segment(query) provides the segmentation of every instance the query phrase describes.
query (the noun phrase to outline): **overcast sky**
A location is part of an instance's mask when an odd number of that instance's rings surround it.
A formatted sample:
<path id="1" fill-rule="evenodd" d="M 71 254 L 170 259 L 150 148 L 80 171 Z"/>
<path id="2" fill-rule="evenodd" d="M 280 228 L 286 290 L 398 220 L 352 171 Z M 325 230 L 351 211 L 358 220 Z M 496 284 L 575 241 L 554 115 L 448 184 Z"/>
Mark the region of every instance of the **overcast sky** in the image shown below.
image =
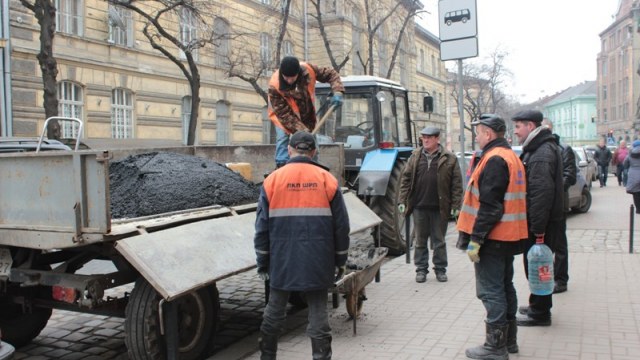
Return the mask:
<path id="1" fill-rule="evenodd" d="M 511 88 L 505 90 L 523 103 L 532 102 L 546 95 L 550 95 L 586 81 L 596 80 L 596 57 L 600 50 L 600 41 L 599 34 L 612 24 L 619 0 L 595 0 L 591 1 L 579 0 L 477 0 L 479 53 L 478 58 L 463 61 L 482 61 L 498 46 L 510 53 L 504 65 L 514 74 L 510 82 Z M 438 0 L 422 0 L 425 9 L 432 14 L 423 16 L 419 22 L 434 34 L 438 36 Z M 451 69 L 456 61 L 446 61 L 447 67 Z"/>

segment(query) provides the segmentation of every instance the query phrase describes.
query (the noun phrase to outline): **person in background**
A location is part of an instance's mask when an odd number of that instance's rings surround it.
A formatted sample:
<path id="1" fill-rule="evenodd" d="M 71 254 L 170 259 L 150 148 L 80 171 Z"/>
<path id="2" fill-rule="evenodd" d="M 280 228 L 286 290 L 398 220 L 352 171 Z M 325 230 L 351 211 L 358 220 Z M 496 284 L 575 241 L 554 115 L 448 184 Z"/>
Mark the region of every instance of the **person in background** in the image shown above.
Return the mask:
<path id="1" fill-rule="evenodd" d="M 558 229 L 558 237 L 554 253 L 554 293 L 561 293 L 567 291 L 567 286 L 569 278 L 568 271 L 568 243 L 566 233 L 566 216 L 562 221 L 561 225 L 563 229 Z M 567 144 L 561 142 L 559 135 L 554 133 L 553 135 L 561 149 L 563 166 L 564 208 L 567 213 L 570 210 L 569 205 L 569 195 L 568 191 L 570 187 L 576 183 L 578 170 L 576 163 L 575 155 L 573 149 Z M 544 118 L 542 124 L 548 128 L 553 132 L 553 124 L 548 118 Z"/>
<path id="2" fill-rule="evenodd" d="M 632 148 L 626 159 L 623 162 L 624 169 L 628 171 L 628 177 L 626 187 L 626 192 L 632 194 L 635 208 L 636 214 L 640 214 L 640 140 L 635 140 L 632 144 Z"/>
<path id="3" fill-rule="evenodd" d="M 522 146 L 522 153 L 520 157 L 526 170 L 527 193 L 526 197 L 527 207 L 527 220 L 529 235 L 523 257 L 525 273 L 528 277 L 528 266 L 527 253 L 538 239 L 542 241 L 553 250 L 565 231 L 563 225 L 565 218 L 563 195 L 564 191 L 563 178 L 563 167 L 561 150 L 549 128 L 542 126 L 543 114 L 536 110 L 526 110 L 517 113 L 512 118 L 515 124 L 514 133 Z M 518 310 L 523 316 L 516 319 L 518 326 L 551 326 L 552 294 L 543 296 L 530 294 L 528 306 L 524 306 Z"/>
<path id="4" fill-rule="evenodd" d="M 487 312 L 486 322 L 485 344 L 465 350 L 466 356 L 473 359 L 508 359 L 508 353 L 518 353 L 516 316 L 517 308 L 517 294 L 513 284 L 514 268 L 514 256 L 523 252 L 528 235 L 526 215 L 526 183 L 524 166 L 505 139 L 506 124 L 502 118 L 493 114 L 484 114 L 470 124 L 475 127 L 476 141 L 482 150 L 482 154 L 471 175 L 464 196 L 463 204 L 457 224 L 457 228 L 467 244 L 462 243 L 461 248 L 466 249 L 469 257 L 474 264 L 477 296 L 482 302 Z"/>
<path id="5" fill-rule="evenodd" d="M 269 115 L 272 122 L 276 127 L 276 147 L 275 158 L 276 168 L 283 166 L 289 159 L 287 147 L 290 135 L 298 131 L 312 132 L 315 128 L 317 120 L 315 109 L 315 82 L 330 83 L 333 94 L 330 105 L 338 107 L 342 105 L 344 89 L 339 73 L 332 68 L 320 67 L 308 63 L 300 62 L 296 57 L 288 56 L 282 59 L 279 69 L 273 73 L 268 85 Z"/>
<path id="6" fill-rule="evenodd" d="M 594 154 L 594 158 L 598 164 L 600 177 L 599 175 L 600 187 L 606 186 L 608 174 L 608 167 L 610 162 L 612 158 L 612 154 L 605 144 L 605 139 L 601 138 Z"/>
<path id="7" fill-rule="evenodd" d="M 348 253 L 350 225 L 346 207 L 338 181 L 326 168 L 311 160 L 317 151 L 314 136 L 306 132 L 296 132 L 290 139 L 288 151 L 291 157 L 287 164 L 271 173 L 264 181 L 258 202 L 256 217 L 254 243 L 257 259 L 257 273 L 264 281 L 269 280 L 270 291 L 269 300 L 264 311 L 259 344 L 262 360 L 276 359 L 278 337 L 282 331 L 286 317 L 286 306 L 291 291 L 302 292 L 308 305 L 308 320 L 307 335 L 311 338 L 313 359 L 330 360 L 332 355 L 331 345 L 332 339 L 327 310 L 327 293 L 337 279 L 344 275 Z"/>
<path id="8" fill-rule="evenodd" d="M 448 263 L 445 238 L 449 218 L 452 211 L 456 217 L 460 208 L 462 197 L 462 176 L 457 157 L 452 153 L 439 144 L 440 129 L 433 127 L 427 127 L 421 130 L 422 147 L 414 150 L 409 158 L 401 176 L 398 211 L 406 216 L 413 215 L 416 238 L 414 258 L 414 263 L 416 267 L 416 282 L 421 283 L 426 282 L 426 276 L 429 271 L 429 255 L 428 240 L 430 239 L 433 252 L 433 262 L 436 279 L 440 282 L 445 282 L 449 279 L 446 274 Z"/>
<path id="9" fill-rule="evenodd" d="M 621 140 L 618 147 L 614 152 L 612 158 L 612 165 L 616 167 L 616 175 L 618 182 L 618 186 L 626 186 L 627 182 L 627 172 L 624 167 L 624 161 L 629 153 L 627 148 L 627 144 L 625 140 Z"/>

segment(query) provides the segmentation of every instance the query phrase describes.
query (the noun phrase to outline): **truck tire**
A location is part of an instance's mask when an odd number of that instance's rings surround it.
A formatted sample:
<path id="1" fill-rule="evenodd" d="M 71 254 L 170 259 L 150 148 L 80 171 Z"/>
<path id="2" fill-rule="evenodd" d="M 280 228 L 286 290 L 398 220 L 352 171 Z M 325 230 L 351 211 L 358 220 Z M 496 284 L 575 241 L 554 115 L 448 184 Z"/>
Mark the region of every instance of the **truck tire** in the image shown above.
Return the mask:
<path id="1" fill-rule="evenodd" d="M 144 279 L 140 278 L 136 282 L 125 311 L 125 342 L 128 352 L 129 358 L 133 360 L 154 360 L 166 358 L 166 344 L 163 336 L 160 332 L 159 313 L 158 308 L 161 298 L 152 286 Z M 217 324 L 219 304 L 218 293 L 214 284 L 213 289 L 205 288 L 186 294 L 176 300 L 178 309 L 179 358 L 190 360 L 202 359 L 210 354 Z"/>
<path id="2" fill-rule="evenodd" d="M 32 307 L 30 312 L 25 310 L 21 304 L 8 303 L 8 299 L 4 299 L 0 298 L 0 329 L 2 329 L 2 339 L 17 348 L 21 347 L 26 345 L 36 338 L 45 327 L 52 314 L 52 308 Z M 38 298 L 51 299 L 51 289 L 47 287 L 43 287 L 39 286 L 26 290 L 30 292 L 33 291 L 39 294 Z"/>
<path id="3" fill-rule="evenodd" d="M 400 177 L 407 160 L 401 159 L 397 159 L 390 175 L 386 193 L 384 196 L 374 196 L 371 201 L 370 208 L 382 219 L 382 223 L 380 224 L 381 246 L 389 248 L 388 255 L 397 256 L 405 253 L 404 226 L 405 217 L 399 212 L 397 204 L 400 192 Z"/>

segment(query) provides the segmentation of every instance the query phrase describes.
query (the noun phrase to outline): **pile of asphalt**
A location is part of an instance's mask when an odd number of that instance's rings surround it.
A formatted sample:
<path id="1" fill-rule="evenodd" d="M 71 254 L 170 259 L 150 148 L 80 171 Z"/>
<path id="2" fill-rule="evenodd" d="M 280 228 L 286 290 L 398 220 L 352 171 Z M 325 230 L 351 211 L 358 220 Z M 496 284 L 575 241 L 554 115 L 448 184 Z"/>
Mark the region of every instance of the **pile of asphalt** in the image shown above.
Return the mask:
<path id="1" fill-rule="evenodd" d="M 195 156 L 164 152 L 154 152 L 125 157 L 110 163 L 110 186 L 112 218 L 117 219 L 145 216 L 215 205 L 231 206 L 257 202 L 259 195 L 259 187 L 244 179 L 241 175 L 214 161 Z"/>

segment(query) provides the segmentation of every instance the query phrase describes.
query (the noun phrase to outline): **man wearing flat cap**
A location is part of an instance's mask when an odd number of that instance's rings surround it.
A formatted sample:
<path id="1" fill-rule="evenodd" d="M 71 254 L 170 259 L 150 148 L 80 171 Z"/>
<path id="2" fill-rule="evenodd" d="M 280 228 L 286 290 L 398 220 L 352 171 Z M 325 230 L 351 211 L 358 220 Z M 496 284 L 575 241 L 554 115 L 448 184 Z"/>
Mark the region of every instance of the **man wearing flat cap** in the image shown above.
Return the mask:
<path id="1" fill-rule="evenodd" d="M 541 126 L 543 118 L 542 113 L 536 110 L 526 110 L 513 115 L 514 127 L 514 133 L 522 146 L 522 153 L 520 157 L 523 162 L 526 171 L 527 193 L 527 217 L 529 237 L 525 249 L 525 255 L 535 243 L 537 239 L 541 240 L 554 251 L 557 242 L 563 231 L 562 223 L 565 217 L 564 206 L 563 164 L 561 150 L 550 129 L 545 126 Z M 522 326 L 550 326 L 551 322 L 552 295 L 537 295 L 531 294 L 529 298 L 529 305 L 521 307 L 518 311 L 525 316 L 517 318 L 517 325 Z M 523 256 L 525 273 L 528 277 L 528 265 L 527 256 Z"/>
<path id="2" fill-rule="evenodd" d="M 276 127 L 276 149 L 275 156 L 276 168 L 283 166 L 289 159 L 287 148 L 290 135 L 298 131 L 312 132 L 316 126 L 315 99 L 315 82 L 330 83 L 333 94 L 331 101 L 331 106 L 340 106 L 343 101 L 344 88 L 338 72 L 331 68 L 325 67 L 319 67 L 309 63 L 301 62 L 293 56 L 287 56 L 282 59 L 279 69 L 274 72 L 269 82 L 268 96 L 269 104 L 269 116 L 272 122 Z"/>
<path id="3" fill-rule="evenodd" d="M 407 217 L 413 213 L 415 236 L 415 244 L 414 263 L 416 267 L 416 282 L 421 283 L 425 282 L 429 266 L 429 251 L 428 242 L 430 238 L 433 252 L 433 268 L 436 274 L 436 279 L 441 282 L 447 282 L 446 270 L 448 263 L 446 248 L 444 237 L 447 229 L 448 221 L 452 211 L 459 212 L 462 196 L 462 179 L 457 157 L 452 153 L 439 144 L 440 129 L 433 127 L 426 127 L 421 131 L 422 147 L 414 150 L 409 158 L 401 176 L 398 210 Z"/>
<path id="4" fill-rule="evenodd" d="M 338 181 L 327 169 L 312 160 L 316 150 L 316 143 L 312 134 L 305 132 L 297 132 L 290 137 L 288 149 L 291 158 L 287 165 L 271 173 L 264 181 L 258 202 L 256 217 L 254 243 L 257 259 L 257 269 L 260 279 L 269 280 L 270 292 L 269 301 L 265 307 L 260 331 L 259 346 L 262 359 L 276 359 L 278 338 L 284 326 L 289 295 L 293 291 L 302 292 L 308 305 L 308 320 L 307 335 L 311 338 L 313 359 L 331 359 L 332 352 L 331 345 L 332 339 L 326 304 L 328 291 L 333 285 L 335 279 L 344 275 L 349 245 L 349 218 Z"/>
<path id="5" fill-rule="evenodd" d="M 516 316 L 517 308 L 517 297 L 513 281 L 514 269 L 513 264 L 515 255 L 523 253 L 528 236 L 526 214 L 526 183 L 524 166 L 505 138 L 506 124 L 502 118 L 494 114 L 484 114 L 472 123 L 482 154 L 471 173 L 456 228 L 460 231 L 461 244 L 474 264 L 477 296 L 483 303 L 487 314 L 485 322 L 486 331 L 484 344 L 466 350 L 466 355 L 473 359 L 507 359 L 509 353 L 518 353 Z"/>

